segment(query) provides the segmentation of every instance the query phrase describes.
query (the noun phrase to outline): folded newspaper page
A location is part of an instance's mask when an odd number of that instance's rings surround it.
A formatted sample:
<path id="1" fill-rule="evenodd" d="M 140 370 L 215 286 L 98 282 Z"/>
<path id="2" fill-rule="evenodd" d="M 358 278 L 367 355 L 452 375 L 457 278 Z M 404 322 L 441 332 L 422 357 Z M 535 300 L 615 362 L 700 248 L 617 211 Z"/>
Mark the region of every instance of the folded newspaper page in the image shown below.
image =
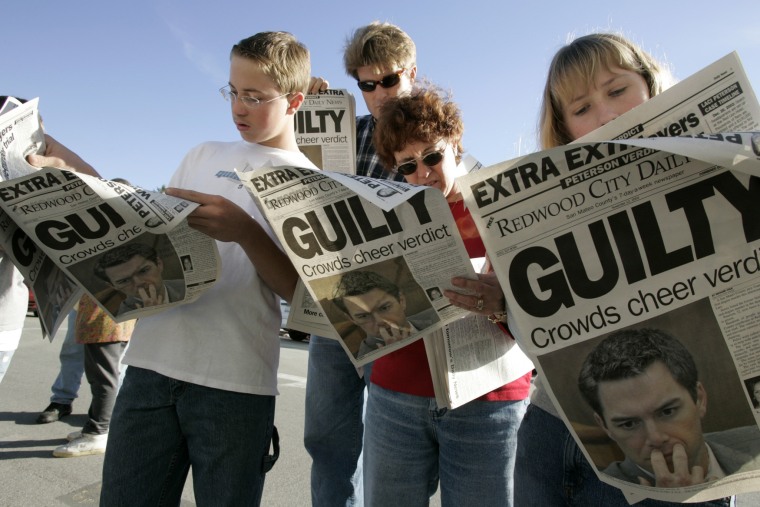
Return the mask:
<path id="1" fill-rule="evenodd" d="M 450 282 L 453 273 L 471 277 L 476 276 L 443 195 L 437 190 L 400 183 L 388 186 L 375 180 L 294 167 L 263 168 L 239 175 L 272 227 L 312 297 L 332 326 L 353 363 L 360 366 L 412 342 L 433 330 L 468 313 L 452 305 L 444 298 L 432 298 L 431 293 L 453 287 Z M 359 301 L 351 296 L 358 286 L 370 287 L 369 295 L 377 296 L 376 300 Z"/>
<path id="2" fill-rule="evenodd" d="M 699 501 L 760 489 L 760 421 L 752 388 L 760 378 L 760 330 L 756 296 L 760 291 L 760 132 L 760 108 L 735 52 L 576 143 L 505 162 L 463 177 L 463 192 L 507 297 L 510 327 L 519 343 L 533 359 L 565 421 L 602 481 L 620 488 L 632 503 L 646 497 L 670 501 Z M 661 357 L 662 349 L 671 351 L 639 372 L 632 367 L 633 357 Z M 685 367 L 672 367 L 675 357 Z M 718 132 L 725 128 L 750 132 Z M 681 479 L 667 476 L 675 471 Z"/>
<path id="3" fill-rule="evenodd" d="M 4 114 L 17 107 L 23 105 L 20 101 L 13 97 L 7 97 L 3 104 L 0 104 L 0 115 Z"/>
<path id="4" fill-rule="evenodd" d="M 356 157 L 356 132 L 355 99 L 346 89 L 329 89 L 318 94 L 306 95 L 303 104 L 296 113 L 295 124 L 296 141 L 301 152 L 309 158 L 317 167 L 329 171 L 355 175 Z"/>
<path id="5" fill-rule="evenodd" d="M 425 336 L 425 346 L 438 407 L 456 408 L 519 378 L 534 369 L 534 365 L 512 337 L 506 336 L 500 327 L 495 325 L 482 315 L 472 314 L 467 318 L 457 320 Z M 474 269 L 481 274 L 487 272 L 486 258 L 471 259 Z"/>
<path id="6" fill-rule="evenodd" d="M 22 273 L 26 283 L 35 295 L 43 334 L 51 340 L 82 293 L 73 280 L 55 266 L 15 224 L 6 213 L 0 210 L 0 243 L 5 253 Z M 23 104 L 10 96 L 0 108 L 2 126 L 0 132 L 0 183 L 18 177 L 33 173 L 37 170 L 25 163 L 25 157 L 30 154 L 45 152 L 45 141 L 38 109 L 39 99 L 35 98 Z"/>
<path id="7" fill-rule="evenodd" d="M 340 336 L 327 318 L 323 312 L 321 307 L 312 297 L 301 278 L 299 278 L 295 289 L 286 324 L 288 329 L 294 329 L 323 337 L 339 340 Z"/>
<path id="8" fill-rule="evenodd" d="M 4 211 L 0 209 L 0 247 L 24 277 L 25 282 L 34 293 L 43 334 L 52 340 L 59 328 L 83 293 L 75 281 L 66 274 L 63 270 L 59 269 L 15 223 Z"/>
<path id="9" fill-rule="evenodd" d="M 35 169 L 27 163 L 25 159 L 28 154 L 43 153 L 45 149 L 45 141 L 38 109 L 39 98 L 35 98 L 22 105 L 14 100 L 9 99 L 2 107 L 3 112 L 0 116 L 0 182 L 28 174 Z"/>
<path id="10" fill-rule="evenodd" d="M 454 275 L 474 277 L 485 259 L 469 259 L 445 199 L 439 191 L 402 183 L 332 173 L 282 167 L 263 169 L 242 177 L 301 275 L 289 314 L 287 327 L 339 340 L 359 371 L 360 366 L 423 337 L 438 405 L 453 408 L 468 402 L 531 371 L 533 366 L 512 339 L 485 318 L 460 318 L 471 314 L 450 304 L 443 294 Z M 468 157 L 466 167 L 479 165 L 473 157 Z M 407 329 L 402 334 L 386 329 Z"/>
<path id="11" fill-rule="evenodd" d="M 39 300 L 52 300 L 48 326 L 61 320 L 60 300 L 77 300 L 78 294 L 61 289 L 62 280 L 72 281 L 95 299 L 114 320 L 120 322 L 148 315 L 198 298 L 218 277 L 219 259 L 215 241 L 188 226 L 186 218 L 197 204 L 138 187 L 53 168 L 34 169 L 24 159 L 33 145 L 33 132 L 21 137 L 15 129 L 15 116 L 26 104 L 0 117 L 0 131 L 14 131 L 13 142 L 5 144 L 4 163 L 8 162 L 8 174 L 17 177 L 0 182 L 0 208 L 3 212 L 2 244 L 13 253 L 19 268 L 28 277 Z M 56 331 L 50 328 L 51 339 Z"/>

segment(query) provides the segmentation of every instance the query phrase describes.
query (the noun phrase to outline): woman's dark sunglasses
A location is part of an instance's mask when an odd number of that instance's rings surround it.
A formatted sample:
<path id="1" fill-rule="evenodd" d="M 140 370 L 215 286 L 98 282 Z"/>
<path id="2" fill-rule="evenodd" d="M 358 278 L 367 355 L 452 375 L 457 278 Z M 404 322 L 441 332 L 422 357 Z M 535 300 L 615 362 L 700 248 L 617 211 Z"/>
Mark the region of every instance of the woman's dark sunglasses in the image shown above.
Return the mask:
<path id="1" fill-rule="evenodd" d="M 399 84 L 401 76 L 406 72 L 406 69 L 402 69 L 391 74 L 384 76 L 381 80 L 374 80 L 358 81 L 357 84 L 361 91 L 368 92 L 373 92 L 379 84 L 383 88 L 391 88 Z"/>
<path id="2" fill-rule="evenodd" d="M 395 171 L 405 176 L 415 173 L 417 169 L 417 163 L 420 159 L 426 167 L 434 167 L 442 161 L 443 157 L 443 151 L 433 151 L 422 156 L 403 163 L 396 166 Z"/>

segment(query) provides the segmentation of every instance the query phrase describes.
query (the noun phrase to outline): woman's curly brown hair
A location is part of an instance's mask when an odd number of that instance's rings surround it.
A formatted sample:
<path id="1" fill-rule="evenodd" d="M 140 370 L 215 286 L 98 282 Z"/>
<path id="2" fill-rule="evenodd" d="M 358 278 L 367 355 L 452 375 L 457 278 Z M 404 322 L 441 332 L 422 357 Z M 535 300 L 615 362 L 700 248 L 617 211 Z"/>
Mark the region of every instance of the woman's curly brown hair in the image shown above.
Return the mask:
<path id="1" fill-rule="evenodd" d="M 380 160 L 387 170 L 392 170 L 396 164 L 394 153 L 402 151 L 406 145 L 416 142 L 434 143 L 442 139 L 451 143 L 457 156 L 457 163 L 459 163 L 463 149 L 461 143 L 464 127 L 459 107 L 451 99 L 449 94 L 430 84 L 424 84 L 414 89 L 410 94 L 390 99 L 383 104 L 374 129 L 373 142 Z"/>

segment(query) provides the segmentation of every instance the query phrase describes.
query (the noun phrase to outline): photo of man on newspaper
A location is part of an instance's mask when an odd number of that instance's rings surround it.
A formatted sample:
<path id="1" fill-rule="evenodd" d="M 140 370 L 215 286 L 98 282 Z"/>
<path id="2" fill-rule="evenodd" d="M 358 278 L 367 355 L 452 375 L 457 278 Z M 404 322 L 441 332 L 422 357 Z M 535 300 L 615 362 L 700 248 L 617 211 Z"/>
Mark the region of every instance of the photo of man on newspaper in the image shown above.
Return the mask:
<path id="1" fill-rule="evenodd" d="M 373 270 L 355 270 L 346 272 L 329 280 L 332 290 L 328 298 L 330 302 L 339 312 L 327 312 L 329 318 L 352 353 L 358 359 L 381 348 L 404 340 L 416 332 L 427 328 L 437 323 L 439 318 L 435 310 L 430 305 L 425 293 L 411 276 L 402 258 L 381 262 L 372 266 Z M 317 292 L 321 300 L 325 299 Z"/>
<path id="2" fill-rule="evenodd" d="M 183 300 L 185 291 L 185 284 L 183 279 L 164 280 L 163 276 L 164 264 L 162 259 L 154 248 L 146 244 L 138 242 L 131 242 L 110 250 L 98 258 L 94 270 L 94 274 L 109 285 L 126 296 L 119 307 L 117 315 L 143 308 Z"/>
<path id="3" fill-rule="evenodd" d="M 748 395 L 751 401 L 754 413 L 758 417 L 760 417 L 760 376 L 755 376 L 745 380 L 745 384 L 747 389 Z"/>
<path id="4" fill-rule="evenodd" d="M 702 299 L 623 328 L 585 340 L 539 357 L 540 374 L 546 377 L 568 424 L 591 462 L 601 474 L 636 485 L 652 486 L 665 489 L 695 485 L 711 486 L 714 481 L 730 475 L 745 472 L 756 474 L 760 471 L 760 432 L 747 399 L 746 390 L 709 298 Z"/>
<path id="5" fill-rule="evenodd" d="M 596 422 L 623 451 L 625 460 L 612 462 L 603 472 L 616 478 L 643 485 L 663 487 L 681 487 L 715 480 L 730 474 L 755 467 L 760 450 L 760 441 L 757 428 L 750 426 L 703 434 L 702 422 L 708 407 L 707 391 L 700 379 L 694 358 L 682 343 L 661 329 L 640 328 L 614 332 L 599 343 L 585 359 L 578 378 L 578 386 L 585 400 L 593 410 Z"/>
<path id="6" fill-rule="evenodd" d="M 164 235 L 146 234 L 136 239 L 114 247 L 96 256 L 71 267 L 71 272 L 107 311 L 115 317 L 140 309 L 181 301 L 185 298 L 186 290 L 182 266 L 171 241 Z"/>

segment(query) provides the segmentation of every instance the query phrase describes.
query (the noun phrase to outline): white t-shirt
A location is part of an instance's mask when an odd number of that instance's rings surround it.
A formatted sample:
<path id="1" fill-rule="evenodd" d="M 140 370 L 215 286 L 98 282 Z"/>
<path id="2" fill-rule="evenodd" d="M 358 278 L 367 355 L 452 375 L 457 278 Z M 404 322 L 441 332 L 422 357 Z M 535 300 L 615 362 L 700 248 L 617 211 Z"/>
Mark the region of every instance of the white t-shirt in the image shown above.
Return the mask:
<path id="1" fill-rule="evenodd" d="M 11 261 L 4 252 L 0 251 L 0 351 L 9 351 L 16 350 L 21 336 L 28 306 L 28 289 L 24 283 L 22 274 L 16 269 Z"/>
<path id="2" fill-rule="evenodd" d="M 217 242 L 222 262 L 221 274 L 215 285 L 194 302 L 138 320 L 124 359 L 126 364 L 152 370 L 174 379 L 225 390 L 264 395 L 276 395 L 280 320 L 279 299 L 259 278 L 253 265 L 241 247 L 235 242 Z M 272 238 L 280 245 L 251 198 L 234 173 L 234 168 L 244 172 L 266 165 L 291 165 L 314 168 L 313 164 L 299 152 L 291 152 L 241 141 L 233 142 L 210 142 L 199 145 L 188 153 L 170 181 L 169 186 L 224 196 L 244 209 L 257 220 Z"/>

